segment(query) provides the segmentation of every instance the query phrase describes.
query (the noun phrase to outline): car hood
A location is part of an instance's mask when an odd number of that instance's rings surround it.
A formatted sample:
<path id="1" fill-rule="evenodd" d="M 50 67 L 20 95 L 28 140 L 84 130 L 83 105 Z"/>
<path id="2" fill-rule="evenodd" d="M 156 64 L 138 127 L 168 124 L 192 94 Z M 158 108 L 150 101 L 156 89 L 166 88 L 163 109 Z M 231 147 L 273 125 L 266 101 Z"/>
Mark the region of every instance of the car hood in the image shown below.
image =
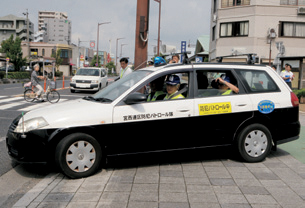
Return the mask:
<path id="1" fill-rule="evenodd" d="M 72 80 L 95 80 L 99 79 L 99 76 L 87 76 L 77 75 L 73 77 Z"/>
<path id="2" fill-rule="evenodd" d="M 112 122 L 112 105 L 108 103 L 104 103 L 92 101 L 89 101 L 81 99 L 70 101 L 54 104 L 44 107 L 28 112 L 24 116 L 24 121 L 38 117 L 42 117 L 50 124 L 42 128 L 44 129 L 61 128 L 80 126 L 96 125 L 108 123 Z"/>

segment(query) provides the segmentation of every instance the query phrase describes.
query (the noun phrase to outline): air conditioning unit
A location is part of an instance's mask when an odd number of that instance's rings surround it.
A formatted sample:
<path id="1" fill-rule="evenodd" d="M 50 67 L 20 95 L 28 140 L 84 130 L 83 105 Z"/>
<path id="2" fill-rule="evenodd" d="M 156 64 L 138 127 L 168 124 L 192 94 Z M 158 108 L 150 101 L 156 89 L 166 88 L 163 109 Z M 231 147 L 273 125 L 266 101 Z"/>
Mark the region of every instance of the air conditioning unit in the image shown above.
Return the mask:
<path id="1" fill-rule="evenodd" d="M 217 20 L 217 15 L 215 13 L 213 16 L 213 22 L 216 22 Z"/>
<path id="2" fill-rule="evenodd" d="M 176 51 L 176 46 L 166 45 L 162 45 L 161 50 L 162 53 L 175 53 Z"/>
<path id="3" fill-rule="evenodd" d="M 301 15 L 305 15 L 305 7 L 299 7 L 298 10 L 298 14 Z"/>

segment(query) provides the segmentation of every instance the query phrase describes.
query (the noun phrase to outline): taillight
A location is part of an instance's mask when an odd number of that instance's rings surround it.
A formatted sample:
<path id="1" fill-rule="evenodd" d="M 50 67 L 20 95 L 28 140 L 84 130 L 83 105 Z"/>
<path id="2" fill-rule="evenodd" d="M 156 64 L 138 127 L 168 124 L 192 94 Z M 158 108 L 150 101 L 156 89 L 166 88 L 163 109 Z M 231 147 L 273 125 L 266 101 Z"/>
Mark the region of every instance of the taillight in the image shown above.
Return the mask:
<path id="1" fill-rule="evenodd" d="M 295 107 L 299 106 L 299 100 L 297 96 L 292 92 L 291 93 L 291 102 L 293 106 L 294 107 Z"/>

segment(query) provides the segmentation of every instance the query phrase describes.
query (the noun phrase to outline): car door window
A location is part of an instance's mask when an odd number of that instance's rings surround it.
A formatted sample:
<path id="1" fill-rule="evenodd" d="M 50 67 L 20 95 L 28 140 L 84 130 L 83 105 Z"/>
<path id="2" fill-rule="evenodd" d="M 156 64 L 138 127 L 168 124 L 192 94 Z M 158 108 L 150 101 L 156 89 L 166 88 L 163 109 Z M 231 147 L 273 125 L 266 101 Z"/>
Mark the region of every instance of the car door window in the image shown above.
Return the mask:
<path id="1" fill-rule="evenodd" d="M 196 73 L 197 82 L 197 86 L 196 88 L 197 90 L 196 97 L 202 98 L 203 97 L 220 96 L 235 95 L 239 92 L 235 92 L 231 86 L 232 85 L 238 89 L 238 84 L 237 80 L 231 71 L 219 70 L 197 70 Z M 225 81 L 223 82 L 219 81 L 221 80 Z M 226 83 L 230 83 L 231 85 L 230 85 Z"/>
<path id="2" fill-rule="evenodd" d="M 276 84 L 270 76 L 265 71 L 251 70 L 239 70 L 238 69 L 237 74 L 239 74 L 242 81 L 248 93 L 256 93 L 261 92 L 259 93 L 270 92 L 278 92 L 279 90 L 278 86 Z"/>

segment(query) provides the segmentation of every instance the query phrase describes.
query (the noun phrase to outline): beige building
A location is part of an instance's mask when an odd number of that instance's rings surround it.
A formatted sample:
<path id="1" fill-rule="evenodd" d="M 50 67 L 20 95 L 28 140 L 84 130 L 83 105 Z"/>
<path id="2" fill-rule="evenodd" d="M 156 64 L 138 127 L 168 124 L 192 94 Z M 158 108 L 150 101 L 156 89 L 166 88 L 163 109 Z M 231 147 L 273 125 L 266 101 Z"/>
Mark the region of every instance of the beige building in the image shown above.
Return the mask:
<path id="1" fill-rule="evenodd" d="M 49 63 L 54 62 L 55 59 L 51 57 L 53 53 L 55 53 L 59 48 L 61 51 L 61 55 L 60 55 L 63 60 L 62 64 L 59 67 L 59 71 L 63 72 L 64 77 L 65 76 L 70 76 L 72 73 L 72 46 L 64 44 L 53 44 L 37 42 L 31 42 L 30 45 L 30 55 L 31 53 L 30 60 L 32 62 L 42 62 Z M 28 54 L 28 48 L 25 41 L 21 43 L 23 55 L 25 57 L 27 56 L 24 54 Z"/>
<path id="2" fill-rule="evenodd" d="M 210 61 L 216 61 L 217 57 L 223 56 L 244 54 L 249 53 L 253 53 L 257 54 L 256 59 L 256 63 L 268 64 L 270 63 L 278 66 L 278 71 L 283 69 L 284 61 L 280 62 L 281 57 L 305 57 L 305 0 L 216 0 L 212 0 L 210 44 Z M 293 84 L 295 88 L 301 86 L 302 78 L 302 64 L 299 60 L 294 63 L 292 58 L 288 61 L 292 63 L 294 73 L 297 77 Z M 234 58 L 234 61 L 246 61 L 246 57 L 242 58 Z M 232 61 L 232 58 L 226 58 L 226 61 Z"/>
<path id="3" fill-rule="evenodd" d="M 8 39 L 11 35 L 14 35 L 14 39 L 18 36 L 22 41 L 26 41 L 27 39 L 27 25 L 26 18 L 14 16 L 16 15 L 9 15 L 2 17 L 0 17 L 0 43 L 4 40 Z M 29 22 L 29 35 L 30 41 L 34 40 L 33 34 L 34 32 L 34 25 L 30 20 Z"/>
<path id="4" fill-rule="evenodd" d="M 44 21 L 46 18 L 59 19 L 68 19 L 68 16 L 66 12 L 50 11 L 39 11 L 38 14 L 38 30 L 39 32 L 43 30 L 42 29 L 44 25 Z"/>

